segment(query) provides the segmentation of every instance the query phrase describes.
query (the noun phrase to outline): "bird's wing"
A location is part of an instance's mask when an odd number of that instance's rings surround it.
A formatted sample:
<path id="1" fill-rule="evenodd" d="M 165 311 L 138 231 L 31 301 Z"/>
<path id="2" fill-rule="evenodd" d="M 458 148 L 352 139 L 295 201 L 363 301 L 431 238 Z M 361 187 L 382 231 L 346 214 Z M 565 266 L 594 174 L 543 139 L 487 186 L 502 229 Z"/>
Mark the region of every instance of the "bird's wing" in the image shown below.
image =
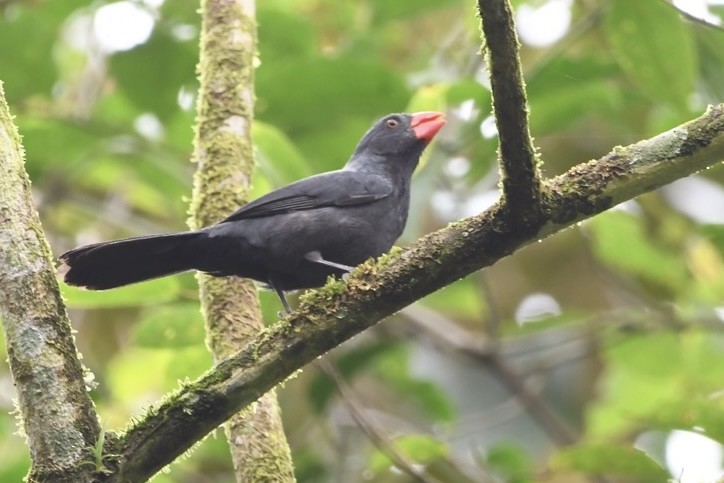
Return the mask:
<path id="1" fill-rule="evenodd" d="M 335 171 L 304 179 L 278 189 L 247 204 L 222 221 L 227 222 L 244 219 L 262 217 L 295 211 L 308 210 L 322 207 L 339 206 L 349 206 L 367 204 L 389 196 L 394 188 L 392 184 L 381 176 L 375 174 L 352 171 Z"/>

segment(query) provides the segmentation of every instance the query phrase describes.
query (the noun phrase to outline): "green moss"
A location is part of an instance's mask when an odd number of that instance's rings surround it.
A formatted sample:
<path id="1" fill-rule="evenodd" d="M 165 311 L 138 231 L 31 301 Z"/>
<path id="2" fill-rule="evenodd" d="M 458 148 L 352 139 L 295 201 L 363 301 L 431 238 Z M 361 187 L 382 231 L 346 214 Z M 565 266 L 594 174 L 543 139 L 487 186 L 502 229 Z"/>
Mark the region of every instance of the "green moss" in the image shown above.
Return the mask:
<path id="1" fill-rule="evenodd" d="M 377 260 L 376 266 L 381 270 L 385 268 L 393 261 L 399 258 L 399 257 L 404 251 L 404 249 L 398 246 L 393 246 L 388 252 L 380 256 Z"/>

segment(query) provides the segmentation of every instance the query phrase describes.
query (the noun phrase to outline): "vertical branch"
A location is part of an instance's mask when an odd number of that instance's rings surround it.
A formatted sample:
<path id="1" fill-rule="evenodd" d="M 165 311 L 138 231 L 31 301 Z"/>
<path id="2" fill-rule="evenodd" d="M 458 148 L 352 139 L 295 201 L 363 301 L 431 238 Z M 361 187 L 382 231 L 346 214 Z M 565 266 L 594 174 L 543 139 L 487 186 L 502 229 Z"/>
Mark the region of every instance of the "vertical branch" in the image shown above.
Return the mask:
<path id="1" fill-rule="evenodd" d="M 36 210 L 33 206 L 29 180 L 24 168 L 23 150 L 0 84 L 0 315 L 5 333 L 10 367 L 18 393 L 19 408 L 32 459 L 32 466 L 28 481 L 81 482 L 92 481 L 91 469 L 80 464 L 89 457 L 100 430 L 93 404 L 86 390 L 83 371 L 74 342 L 71 329 L 52 266 L 52 256 L 44 236 Z"/>
<path id="2" fill-rule="evenodd" d="M 486 47 L 488 54 L 487 59 L 490 71 L 493 105 L 500 144 L 499 152 L 504 196 L 507 208 L 512 212 L 522 216 L 540 208 L 541 196 L 541 179 L 535 151 L 529 132 L 528 117 L 528 109 L 519 55 L 519 43 L 515 29 L 512 11 L 509 0 L 478 0 L 478 6 Z"/>
<path id="3" fill-rule="evenodd" d="M 218 222 L 247 201 L 254 164 L 251 130 L 254 102 L 253 79 L 256 45 L 255 0 L 201 0 L 202 26 L 199 69 L 200 87 L 193 159 L 197 164 L 190 214 L 189 225 L 196 228 Z M 238 414 L 228 422 L 226 429 L 238 481 L 294 481 L 290 451 L 284 435 L 278 403 L 273 390 L 260 399 L 253 409 Z M 199 278 L 202 306 L 207 328 L 207 342 L 217 362 L 240 349 L 263 328 L 255 286 L 249 281 L 231 277 L 214 278 L 201 274 Z"/>
<path id="4" fill-rule="evenodd" d="M 529 131 L 528 108 L 519 54 L 520 45 L 515 28 L 510 0 L 478 0 L 478 6 L 487 52 L 493 98 L 493 105 L 500 145 L 500 165 L 505 206 L 511 215 L 518 216 L 523 225 L 536 230 L 541 223 L 531 223 L 530 218 L 538 216 L 542 207 L 541 192 L 541 176 L 534 146 Z M 493 352 L 481 357 L 498 378 L 513 391 L 531 414 L 558 444 L 570 444 L 576 440 L 575 434 L 535 395 L 529 391 L 521 377 Z"/>

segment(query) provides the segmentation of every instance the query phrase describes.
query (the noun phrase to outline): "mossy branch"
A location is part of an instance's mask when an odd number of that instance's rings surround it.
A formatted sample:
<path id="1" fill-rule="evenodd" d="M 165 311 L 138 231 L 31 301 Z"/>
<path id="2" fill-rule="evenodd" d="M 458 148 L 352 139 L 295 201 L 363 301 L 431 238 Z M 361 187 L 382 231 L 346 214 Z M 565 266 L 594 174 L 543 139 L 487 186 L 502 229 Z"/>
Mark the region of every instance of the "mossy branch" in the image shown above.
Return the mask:
<path id="1" fill-rule="evenodd" d="M 487 53 L 486 57 L 490 75 L 494 111 L 499 141 L 499 158 L 503 191 L 506 202 L 506 208 L 517 213 L 521 220 L 521 224 L 527 224 L 529 212 L 534 211 L 541 206 L 541 177 L 534 147 L 529 131 L 528 108 L 519 55 L 519 43 L 515 28 L 511 6 L 509 0 L 479 0 L 478 7 Z"/>
<path id="2" fill-rule="evenodd" d="M 28 442 L 32 464 L 28 481 L 78 482 L 94 481 L 94 471 L 81 463 L 89 457 L 99 435 L 100 429 L 93 404 L 86 390 L 83 368 L 78 356 L 68 318 L 61 298 L 50 251 L 33 204 L 30 182 L 24 167 L 24 153 L 0 84 L 0 313 L 7 345 L 9 364 L 18 394 L 18 401 L 23 430 Z"/>
<path id="3" fill-rule="evenodd" d="M 294 314 L 256 336 L 246 347 L 191 384 L 183 387 L 122 435 L 118 449 L 124 456 L 117 481 L 137 481 L 149 477 L 231 416 L 317 357 L 411 303 L 473 272 L 490 265 L 528 244 L 553 234 L 622 202 L 724 160 L 724 103 L 709 108 L 703 116 L 653 138 L 625 147 L 618 147 L 603 158 L 579 165 L 545 184 L 539 213 L 529 220 L 530 230 L 521 233 L 517 219 L 499 203 L 479 215 L 464 219 L 424 237 L 405 250 L 358 267 L 345 283 L 334 281 L 321 290 L 308 292 Z"/>

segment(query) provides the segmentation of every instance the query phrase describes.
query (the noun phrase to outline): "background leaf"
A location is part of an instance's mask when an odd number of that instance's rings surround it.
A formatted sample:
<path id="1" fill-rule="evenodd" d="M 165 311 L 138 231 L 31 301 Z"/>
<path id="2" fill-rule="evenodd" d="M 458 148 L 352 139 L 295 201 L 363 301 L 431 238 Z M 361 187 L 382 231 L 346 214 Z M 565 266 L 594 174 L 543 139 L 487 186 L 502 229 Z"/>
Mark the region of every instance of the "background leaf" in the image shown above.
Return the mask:
<path id="1" fill-rule="evenodd" d="M 659 0 L 644 0 L 633 2 L 622 0 L 611 0 L 606 11 L 606 32 L 614 57 L 630 79 L 638 84 L 639 88 L 652 98 L 669 103 L 683 112 L 687 111 L 687 96 L 692 90 L 697 68 L 697 58 L 691 33 L 679 19 L 675 10 Z"/>
<path id="2" fill-rule="evenodd" d="M 564 450 L 554 458 L 555 466 L 594 475 L 618 476 L 639 481 L 667 481 L 669 474 L 646 454 L 636 449 L 610 445 L 581 445 L 577 447 Z"/>

